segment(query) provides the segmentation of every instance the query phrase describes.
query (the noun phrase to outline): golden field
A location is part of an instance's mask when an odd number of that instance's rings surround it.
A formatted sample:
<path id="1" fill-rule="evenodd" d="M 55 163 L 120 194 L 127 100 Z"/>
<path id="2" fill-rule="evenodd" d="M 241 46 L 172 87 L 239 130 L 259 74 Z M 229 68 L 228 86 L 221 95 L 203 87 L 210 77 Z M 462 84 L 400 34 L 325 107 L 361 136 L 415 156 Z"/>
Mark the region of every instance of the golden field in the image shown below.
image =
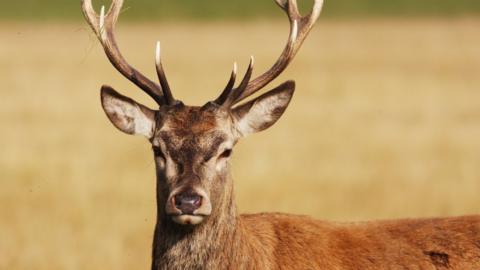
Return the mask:
<path id="1" fill-rule="evenodd" d="M 480 214 L 480 19 L 464 19 L 320 21 L 294 62 L 275 84 L 287 79 L 296 79 L 298 87 L 294 100 L 281 121 L 271 129 L 243 140 L 237 147 L 233 162 L 238 205 L 242 212 L 278 211 L 312 215 L 317 218 L 347 221 L 408 217 Z M 155 219 L 154 168 L 150 147 L 146 140 L 121 134 L 108 121 L 100 107 L 99 88 L 104 82 L 148 105 L 154 104 L 111 67 L 94 37 L 85 25 L 26 24 L 4 23 L 0 25 L 0 124 L 0 269 L 149 269 L 150 247 Z M 120 24 L 117 33 L 122 50 L 129 62 L 154 79 L 154 46 L 157 39 L 161 38 L 165 65 L 176 95 L 189 104 L 199 105 L 216 96 L 226 83 L 234 59 L 245 69 L 250 54 L 256 55 L 256 74 L 272 65 L 283 47 L 288 31 L 286 21 L 275 22 L 176 24 Z"/>

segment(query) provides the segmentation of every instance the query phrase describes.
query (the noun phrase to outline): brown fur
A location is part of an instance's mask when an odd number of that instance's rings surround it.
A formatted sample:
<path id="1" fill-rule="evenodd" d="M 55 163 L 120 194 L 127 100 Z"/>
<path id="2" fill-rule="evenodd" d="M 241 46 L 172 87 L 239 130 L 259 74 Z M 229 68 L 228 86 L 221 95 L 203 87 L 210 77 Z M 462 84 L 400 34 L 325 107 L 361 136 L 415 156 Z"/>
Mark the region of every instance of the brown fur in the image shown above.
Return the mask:
<path id="1" fill-rule="evenodd" d="M 154 250 L 169 250 L 163 254 L 154 253 L 154 269 L 346 269 L 378 270 L 389 269 L 444 269 L 473 270 L 480 269 L 480 248 L 478 244 L 480 237 L 480 216 L 451 218 L 385 221 L 358 223 L 334 223 L 315 220 L 307 217 L 282 214 L 263 214 L 235 216 L 233 203 L 231 201 L 228 218 L 224 216 L 220 219 L 216 216 L 198 228 L 187 230 L 172 227 L 168 228 L 157 227 Z"/>
<path id="2" fill-rule="evenodd" d="M 480 269 L 480 216 L 451 218 L 384 221 L 357 223 L 337 223 L 314 220 L 309 217 L 281 214 L 238 215 L 235 206 L 233 183 L 226 168 L 222 173 L 208 176 L 202 173 L 200 167 L 196 168 L 197 156 L 205 155 L 221 141 L 229 137 L 228 131 L 232 122 L 231 115 L 203 108 L 178 106 L 174 113 L 164 113 L 158 125 L 163 127 L 158 129 L 162 141 L 169 144 L 168 154 L 175 157 L 176 161 L 191 164 L 190 172 L 200 177 L 200 182 L 209 193 L 213 206 L 213 212 L 201 225 L 186 227 L 174 223 L 164 214 L 165 197 L 177 183 L 171 183 L 171 187 L 164 187 L 169 181 L 158 169 L 158 217 L 153 246 L 153 260 L 152 269 L 358 269 L 364 270 L 383 269 Z"/>

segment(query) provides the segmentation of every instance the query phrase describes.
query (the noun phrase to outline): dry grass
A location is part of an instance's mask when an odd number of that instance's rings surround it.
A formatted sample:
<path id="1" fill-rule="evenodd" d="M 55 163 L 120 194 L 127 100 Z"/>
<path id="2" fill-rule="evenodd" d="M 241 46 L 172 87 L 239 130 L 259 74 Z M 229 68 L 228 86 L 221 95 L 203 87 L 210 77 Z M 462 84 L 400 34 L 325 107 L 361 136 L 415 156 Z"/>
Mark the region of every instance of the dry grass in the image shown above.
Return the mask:
<path id="1" fill-rule="evenodd" d="M 271 130 L 244 140 L 237 148 L 233 166 L 239 207 L 243 212 L 278 211 L 307 214 L 323 219 L 352 220 L 480 213 L 480 30 L 480 19 L 462 20 L 321 22 L 294 63 L 281 79 L 296 78 L 298 90 L 291 106 L 282 120 Z M 2 148 L 0 158 L 0 269 L 147 269 L 150 261 L 150 245 L 155 218 L 154 169 L 148 144 L 143 139 L 124 135 L 114 129 L 101 111 L 98 90 L 102 83 L 112 84 L 123 92 L 151 105 L 148 99 L 113 70 L 88 30 L 82 26 L 2 24 L 0 28 L 0 72 L 2 81 L 0 115 Z M 178 96 L 190 104 L 199 104 L 213 98 L 225 84 L 233 60 L 238 59 L 244 67 L 251 53 L 257 56 L 257 71 L 267 68 L 281 50 L 287 31 L 285 22 L 248 24 L 158 25 L 121 26 L 119 39 L 127 58 L 138 67 L 153 77 L 153 47 L 157 38 L 162 37 L 167 71 Z"/>

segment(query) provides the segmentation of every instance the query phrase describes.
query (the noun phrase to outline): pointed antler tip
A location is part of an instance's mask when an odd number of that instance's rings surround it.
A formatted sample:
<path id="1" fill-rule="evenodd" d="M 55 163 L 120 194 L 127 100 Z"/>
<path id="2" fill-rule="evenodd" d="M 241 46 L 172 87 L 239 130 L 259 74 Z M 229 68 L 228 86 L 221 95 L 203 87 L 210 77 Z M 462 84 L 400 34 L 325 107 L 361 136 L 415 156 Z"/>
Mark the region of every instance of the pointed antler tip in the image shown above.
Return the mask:
<path id="1" fill-rule="evenodd" d="M 157 41 L 156 46 L 156 51 L 155 49 L 156 55 L 155 53 L 156 57 L 156 64 L 159 65 L 161 61 L 161 45 L 160 41 Z"/>
<path id="2" fill-rule="evenodd" d="M 324 2 L 324 0 L 315 0 L 314 4 L 310 17 L 310 22 L 314 22 L 313 23 L 317 20 L 320 15 L 321 12 L 323 8 Z"/>
<path id="3" fill-rule="evenodd" d="M 235 60 L 233 67 L 233 73 L 235 73 L 236 74 L 238 69 L 238 65 L 236 61 Z"/>
<path id="4" fill-rule="evenodd" d="M 105 7 L 106 6 L 102 5 L 100 15 L 100 20 L 99 24 L 100 28 L 103 28 L 104 27 L 105 19 Z"/>

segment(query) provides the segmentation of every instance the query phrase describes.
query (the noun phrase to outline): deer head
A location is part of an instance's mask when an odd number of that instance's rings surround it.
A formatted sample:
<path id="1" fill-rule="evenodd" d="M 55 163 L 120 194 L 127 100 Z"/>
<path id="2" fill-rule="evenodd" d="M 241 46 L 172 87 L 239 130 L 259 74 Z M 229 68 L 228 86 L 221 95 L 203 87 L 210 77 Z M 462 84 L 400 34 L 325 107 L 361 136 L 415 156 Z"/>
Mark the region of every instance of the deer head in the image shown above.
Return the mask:
<path id="1" fill-rule="evenodd" d="M 156 48 L 156 68 L 160 83 L 151 81 L 128 64 L 121 54 L 116 42 L 113 31 L 124 0 L 114 0 L 106 15 L 103 6 L 100 15 L 96 14 L 92 6 L 91 0 L 83 0 L 82 4 L 85 17 L 101 42 L 107 56 L 117 70 L 155 100 L 159 104 L 159 109 L 151 109 L 115 91 L 112 87 L 103 86 L 101 90 L 101 99 L 103 108 L 111 122 L 120 130 L 128 134 L 141 135 L 147 138 L 152 145 L 156 166 L 157 176 L 159 215 L 180 225 L 196 225 L 201 223 L 208 217 L 221 210 L 232 186 L 228 173 L 232 149 L 239 139 L 253 133 L 262 131 L 273 125 L 285 111 L 292 97 L 295 87 L 294 81 L 288 81 L 258 97 L 239 105 L 238 103 L 260 90 L 282 73 L 295 56 L 319 15 L 323 4 L 323 0 L 315 0 L 312 12 L 307 16 L 301 16 L 297 7 L 296 0 L 274 0 L 288 15 L 290 23 L 290 35 L 285 49 L 275 64 L 267 71 L 255 79 L 251 79 L 254 61 L 252 57 L 246 73 L 239 85 L 235 87 L 237 72 L 236 63 L 226 88 L 218 98 L 201 106 L 187 106 L 173 97 L 161 61 L 160 42 Z"/>

